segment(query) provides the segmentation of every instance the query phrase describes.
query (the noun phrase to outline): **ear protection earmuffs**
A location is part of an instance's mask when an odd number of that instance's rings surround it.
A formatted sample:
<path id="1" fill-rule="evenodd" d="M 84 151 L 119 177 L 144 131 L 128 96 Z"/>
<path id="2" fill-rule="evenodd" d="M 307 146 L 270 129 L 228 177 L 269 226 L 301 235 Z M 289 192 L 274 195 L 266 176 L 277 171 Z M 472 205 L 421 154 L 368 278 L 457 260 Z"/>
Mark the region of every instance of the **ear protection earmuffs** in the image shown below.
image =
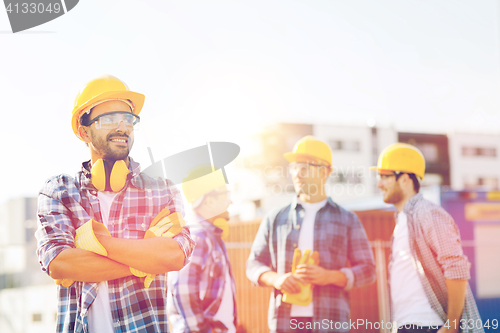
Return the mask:
<path id="1" fill-rule="evenodd" d="M 110 161 L 99 159 L 92 165 L 91 171 L 92 179 L 92 183 L 96 189 L 102 192 L 103 191 L 119 192 L 125 186 L 127 178 L 129 171 L 124 160 Z"/>
<path id="2" fill-rule="evenodd" d="M 222 218 L 218 218 L 214 220 L 213 224 L 217 227 L 223 230 L 221 237 L 222 240 L 226 240 L 228 238 L 229 234 L 229 227 L 228 222 L 226 219 Z"/>

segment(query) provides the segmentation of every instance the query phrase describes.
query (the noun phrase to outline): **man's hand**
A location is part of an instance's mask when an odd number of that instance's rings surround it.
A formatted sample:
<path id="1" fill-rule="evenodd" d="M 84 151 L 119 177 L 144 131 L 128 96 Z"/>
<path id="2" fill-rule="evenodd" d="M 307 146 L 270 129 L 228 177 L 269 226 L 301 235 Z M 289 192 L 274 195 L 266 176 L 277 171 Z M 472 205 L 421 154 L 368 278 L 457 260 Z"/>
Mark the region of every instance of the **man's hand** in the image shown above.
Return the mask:
<path id="1" fill-rule="evenodd" d="M 311 265 L 304 264 L 297 266 L 295 273 L 297 277 L 306 284 L 311 283 L 316 285 L 323 286 L 331 284 L 341 287 L 345 287 L 347 283 L 347 279 L 344 273 L 340 271 L 336 270 L 328 270 L 322 267 L 315 265 Z"/>
<path id="2" fill-rule="evenodd" d="M 179 234 L 182 230 L 185 224 L 185 222 L 181 214 L 177 212 L 170 214 L 170 212 L 166 207 L 158 214 L 150 224 L 150 228 L 146 232 L 144 238 L 147 239 L 147 238 L 162 237 L 172 238 Z M 147 290 L 157 274 L 148 274 L 132 267 L 130 267 L 131 273 L 138 277 L 144 277 L 144 285 Z"/>
<path id="3" fill-rule="evenodd" d="M 322 267 L 315 265 L 311 265 L 303 264 L 298 266 L 295 273 L 298 278 L 306 284 L 309 283 L 322 286 L 329 284 L 329 271 Z"/>
<path id="4" fill-rule="evenodd" d="M 98 238 L 103 237 L 110 237 L 109 231 L 107 229 L 104 225 L 95 221 L 92 219 L 80 227 L 76 230 L 75 241 L 75 247 L 96 253 L 100 255 L 107 256 L 106 250 L 99 242 Z M 68 279 L 55 279 L 56 285 L 61 285 L 64 287 L 70 287 L 74 282 L 74 280 Z"/>
<path id="5" fill-rule="evenodd" d="M 276 276 L 276 277 L 273 281 L 273 285 L 275 289 L 287 292 L 288 293 L 292 294 L 300 292 L 300 287 L 298 283 L 298 279 L 291 273 L 286 273 L 288 274 L 280 275 Z"/>
<path id="6" fill-rule="evenodd" d="M 438 333 L 458 333 L 460 326 L 460 319 L 462 314 L 465 301 L 467 286 L 467 280 L 461 280 L 445 279 L 446 284 L 448 296 L 448 304 L 447 323 L 442 327 L 438 331 Z"/>
<path id="7" fill-rule="evenodd" d="M 54 280 L 56 285 L 62 285 L 64 287 L 70 287 L 74 282 L 73 280 L 67 279 L 56 279 Z"/>
<path id="8" fill-rule="evenodd" d="M 76 230 L 75 240 L 75 244 L 76 248 L 78 248 L 99 254 L 99 255 L 108 256 L 106 249 L 102 245 L 100 241 L 103 237 L 111 237 L 111 236 L 108 230 L 103 224 L 91 219 Z"/>
<path id="9" fill-rule="evenodd" d="M 305 250 L 303 256 L 300 249 L 296 248 L 294 251 L 291 270 L 293 275 L 292 275 L 297 281 L 299 291 L 295 293 L 290 293 L 284 290 L 282 301 L 287 303 L 300 305 L 304 306 L 308 305 L 312 300 L 312 296 L 314 284 L 307 283 L 299 277 L 296 273 L 299 266 L 312 265 L 319 265 L 319 253 L 315 250 L 312 254 L 310 249 Z"/>
<path id="10" fill-rule="evenodd" d="M 260 285 L 263 285 L 273 287 L 278 290 L 280 290 L 291 294 L 300 292 L 299 280 L 291 273 L 283 274 L 285 275 L 280 275 L 273 271 L 267 271 L 260 276 L 258 281 Z"/>

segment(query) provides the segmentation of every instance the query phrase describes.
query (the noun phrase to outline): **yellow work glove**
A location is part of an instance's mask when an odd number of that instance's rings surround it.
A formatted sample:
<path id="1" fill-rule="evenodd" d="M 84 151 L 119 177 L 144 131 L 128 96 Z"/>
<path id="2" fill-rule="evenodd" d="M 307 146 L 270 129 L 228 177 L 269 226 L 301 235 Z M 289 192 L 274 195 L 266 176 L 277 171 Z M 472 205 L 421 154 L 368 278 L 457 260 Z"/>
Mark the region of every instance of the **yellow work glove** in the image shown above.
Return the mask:
<path id="1" fill-rule="evenodd" d="M 107 252 L 105 248 L 101 245 L 97 239 L 96 234 L 102 234 L 106 235 L 111 236 L 107 228 L 103 224 L 91 219 L 76 230 L 75 243 L 76 248 L 84 249 L 85 250 L 96 253 L 100 255 L 107 256 Z M 68 279 L 55 279 L 55 283 L 64 287 L 68 287 L 72 285 L 75 281 Z"/>
<path id="2" fill-rule="evenodd" d="M 150 228 L 145 233 L 144 239 L 155 237 L 165 237 L 172 238 L 181 232 L 185 224 L 185 222 L 181 214 L 176 212 L 177 213 L 170 214 L 170 212 L 166 207 L 156 216 L 150 224 Z M 145 277 L 144 284 L 145 288 L 149 288 L 150 285 L 156 276 L 156 274 L 149 274 L 130 267 L 131 273 L 138 277 Z"/>
<path id="3" fill-rule="evenodd" d="M 76 231 L 75 242 L 76 248 L 83 249 L 103 256 L 107 256 L 107 251 L 100 243 L 97 239 L 96 234 L 106 235 L 111 237 L 111 235 L 106 227 L 101 223 L 95 221 L 92 219 L 86 223 L 79 227 Z"/>
<path id="4" fill-rule="evenodd" d="M 299 281 L 300 291 L 299 293 L 290 294 L 284 291 L 282 300 L 287 303 L 300 305 L 305 306 L 309 304 L 312 300 L 312 295 L 313 285 L 309 283 L 305 284 Z M 310 249 L 305 250 L 304 254 L 305 255 L 301 256 L 301 252 L 298 248 L 294 250 L 294 255 L 292 265 L 292 274 L 294 274 L 296 270 L 297 266 L 304 264 L 315 265 L 319 265 L 319 254 L 316 250 L 312 254 Z"/>
<path id="5" fill-rule="evenodd" d="M 62 285 L 64 287 L 70 287 L 74 282 L 73 280 L 67 279 L 56 279 L 54 280 L 57 286 L 58 285 Z"/>

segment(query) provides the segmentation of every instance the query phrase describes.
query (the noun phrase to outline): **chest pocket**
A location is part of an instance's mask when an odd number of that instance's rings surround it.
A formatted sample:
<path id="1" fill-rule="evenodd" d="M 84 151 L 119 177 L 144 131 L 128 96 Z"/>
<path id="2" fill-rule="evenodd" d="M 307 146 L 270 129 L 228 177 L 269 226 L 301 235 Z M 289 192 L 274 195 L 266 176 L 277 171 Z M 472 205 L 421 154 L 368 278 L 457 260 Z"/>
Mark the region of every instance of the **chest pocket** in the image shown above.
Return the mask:
<path id="1" fill-rule="evenodd" d="M 149 216 L 128 216 L 126 224 L 123 233 L 123 238 L 130 239 L 140 239 L 144 238 L 145 233 L 149 228 L 150 223 L 153 219 Z"/>
<path id="2" fill-rule="evenodd" d="M 320 252 L 320 261 L 322 266 L 328 269 L 333 269 L 337 270 L 347 266 L 347 246 L 348 248 L 347 239 L 348 239 L 347 228 L 344 224 L 333 221 L 324 226 L 324 227 L 320 234 L 322 239 L 320 248 L 316 249 Z"/>

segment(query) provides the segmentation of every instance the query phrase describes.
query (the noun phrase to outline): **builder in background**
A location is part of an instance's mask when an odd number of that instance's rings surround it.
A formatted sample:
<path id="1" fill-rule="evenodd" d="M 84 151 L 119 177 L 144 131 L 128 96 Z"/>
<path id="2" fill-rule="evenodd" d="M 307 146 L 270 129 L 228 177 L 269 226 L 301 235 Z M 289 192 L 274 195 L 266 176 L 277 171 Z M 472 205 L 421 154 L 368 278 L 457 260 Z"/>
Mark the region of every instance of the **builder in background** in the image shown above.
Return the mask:
<path id="1" fill-rule="evenodd" d="M 463 253 L 458 229 L 450 215 L 439 206 L 427 200 L 419 193 L 420 181 L 424 178 L 425 168 L 425 160 L 420 151 L 412 145 L 398 143 L 389 146 L 380 154 L 377 165 L 371 170 L 377 170 L 379 179 L 378 186 L 382 191 L 384 202 L 393 204 L 397 210 L 396 225 L 393 235 L 391 262 L 389 266 L 391 299 L 393 320 L 401 327 L 396 332 L 475 332 L 483 332 L 482 325 L 474 299 L 467 281 L 470 277 L 470 264 Z"/>
<path id="2" fill-rule="evenodd" d="M 42 270 L 54 279 L 58 285 L 57 332 L 79 332 L 102 333 L 127 332 L 168 332 L 168 326 L 166 311 L 166 272 L 181 269 L 190 257 L 194 244 L 187 229 L 182 228 L 182 200 L 178 191 L 170 180 L 151 178 L 140 172 L 140 166 L 128 156 L 134 140 L 134 132 L 144 100 L 144 95 L 130 91 L 125 83 L 109 74 L 90 81 L 77 95 L 72 117 L 72 127 L 76 136 L 88 145 L 91 159 L 83 163 L 81 170 L 74 178 L 64 174 L 50 178 L 39 193 L 38 210 L 37 251 Z"/>
<path id="3" fill-rule="evenodd" d="M 364 228 L 355 214 L 342 208 L 325 194 L 325 184 L 332 170 L 332 162 L 331 151 L 327 144 L 309 135 L 296 142 L 293 152 L 284 154 L 289 163 L 289 169 L 297 196 L 288 204 L 269 213 L 262 222 L 253 244 L 247 264 L 247 277 L 256 284 L 273 287 L 269 312 L 269 325 L 271 332 L 347 332 L 349 328 L 350 311 L 349 306 L 349 290 L 354 287 L 360 287 L 375 281 L 375 267 L 372 252 Z"/>
<path id="4" fill-rule="evenodd" d="M 192 236 L 196 243 L 190 263 L 178 272 L 169 272 L 168 277 L 168 298 L 167 307 L 169 319 L 172 324 L 174 333 L 193 332 L 224 332 L 235 333 L 237 326 L 236 292 L 233 274 L 223 239 L 227 237 L 229 230 L 227 222 L 229 218 L 228 208 L 231 202 L 223 173 L 219 170 L 209 173 L 200 168 L 192 172 L 183 183 L 183 191 L 187 200 L 192 206 L 195 216 L 189 223 Z"/>

